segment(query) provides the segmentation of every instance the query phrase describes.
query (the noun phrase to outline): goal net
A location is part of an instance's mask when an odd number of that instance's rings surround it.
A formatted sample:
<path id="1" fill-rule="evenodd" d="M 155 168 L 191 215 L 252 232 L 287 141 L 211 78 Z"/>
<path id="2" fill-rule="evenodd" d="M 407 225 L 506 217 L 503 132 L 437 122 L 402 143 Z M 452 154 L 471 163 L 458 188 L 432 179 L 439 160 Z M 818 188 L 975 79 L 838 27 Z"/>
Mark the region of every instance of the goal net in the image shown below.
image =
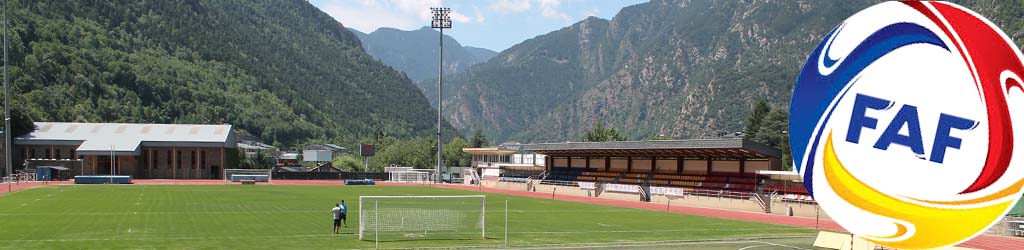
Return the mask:
<path id="1" fill-rule="evenodd" d="M 227 182 L 240 182 L 244 180 L 250 180 L 258 182 L 271 182 L 272 178 L 272 169 L 224 169 L 223 179 Z"/>
<path id="2" fill-rule="evenodd" d="M 390 181 L 401 182 L 414 182 L 421 183 L 425 182 L 428 183 L 432 181 L 430 177 L 430 173 L 426 172 L 416 171 L 394 171 L 389 173 L 390 177 Z"/>
<path id="3" fill-rule="evenodd" d="M 485 204 L 486 199 L 484 195 L 466 195 L 462 196 L 360 196 L 359 209 L 359 240 L 387 241 L 419 239 L 479 239 L 485 237 Z"/>

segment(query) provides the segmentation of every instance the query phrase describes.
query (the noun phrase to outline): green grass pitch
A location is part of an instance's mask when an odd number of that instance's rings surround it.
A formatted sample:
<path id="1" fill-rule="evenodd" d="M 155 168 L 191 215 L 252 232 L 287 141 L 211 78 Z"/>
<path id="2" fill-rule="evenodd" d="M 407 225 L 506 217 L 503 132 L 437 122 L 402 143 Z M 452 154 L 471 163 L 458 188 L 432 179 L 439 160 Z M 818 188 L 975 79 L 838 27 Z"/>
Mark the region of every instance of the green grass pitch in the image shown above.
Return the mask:
<path id="1" fill-rule="evenodd" d="M 358 241 L 358 196 L 363 195 L 454 195 L 481 194 L 476 192 L 426 187 L 338 186 L 251 186 L 229 185 L 199 186 L 97 185 L 41 186 L 0 196 L 0 249 L 329 249 L 374 248 L 374 241 Z M 475 246 L 501 247 L 504 242 L 504 201 L 509 203 L 509 244 L 516 248 L 531 246 L 548 246 L 611 249 L 606 246 L 645 242 L 648 249 L 737 249 L 747 246 L 781 244 L 808 248 L 813 238 L 784 239 L 788 236 L 814 236 L 815 230 L 784 226 L 552 200 L 491 194 L 487 196 L 487 239 L 447 239 L 391 240 L 381 243 L 382 248 Z M 350 207 L 348 226 L 341 235 L 332 234 L 331 207 L 343 198 Z M 705 241 L 713 242 L 670 243 L 676 241 Z M 754 239 L 764 237 L 777 239 Z"/>

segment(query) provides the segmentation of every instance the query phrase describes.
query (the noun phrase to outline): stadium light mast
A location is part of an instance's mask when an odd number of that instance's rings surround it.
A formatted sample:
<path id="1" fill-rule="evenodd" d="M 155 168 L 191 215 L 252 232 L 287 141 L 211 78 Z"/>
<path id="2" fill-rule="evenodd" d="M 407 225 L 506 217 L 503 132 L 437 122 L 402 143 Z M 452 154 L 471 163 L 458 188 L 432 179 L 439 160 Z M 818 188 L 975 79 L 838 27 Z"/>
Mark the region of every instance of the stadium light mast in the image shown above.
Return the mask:
<path id="1" fill-rule="evenodd" d="M 10 94 L 8 84 L 8 72 L 7 33 L 7 0 L 3 0 L 3 5 L 3 45 L 3 77 L 4 99 L 4 141 L 4 157 L 5 173 L 7 177 L 12 177 L 12 161 L 11 148 L 10 111 L 9 98 Z"/>
<path id="2" fill-rule="evenodd" d="M 450 17 L 450 8 L 442 7 L 431 7 L 432 16 L 431 27 L 434 28 L 439 29 L 439 49 L 438 86 L 438 95 L 437 110 L 438 114 L 437 121 L 437 165 L 435 171 L 436 175 L 435 182 L 439 182 L 442 173 L 443 161 L 442 123 L 442 101 L 443 67 L 443 29 L 451 29 L 452 23 Z"/>

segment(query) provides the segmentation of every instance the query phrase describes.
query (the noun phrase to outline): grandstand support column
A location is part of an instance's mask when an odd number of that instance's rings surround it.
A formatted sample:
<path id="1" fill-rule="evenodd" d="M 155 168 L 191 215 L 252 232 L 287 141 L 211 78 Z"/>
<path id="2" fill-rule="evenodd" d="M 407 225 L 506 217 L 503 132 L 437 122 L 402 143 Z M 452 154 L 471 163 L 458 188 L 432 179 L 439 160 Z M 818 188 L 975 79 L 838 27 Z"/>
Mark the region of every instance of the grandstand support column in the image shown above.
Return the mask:
<path id="1" fill-rule="evenodd" d="M 707 165 L 706 168 L 708 174 L 710 174 L 712 171 L 712 163 L 713 161 L 711 157 L 708 157 L 706 160 Z"/>
<path id="2" fill-rule="evenodd" d="M 586 156 L 585 159 L 585 167 L 587 171 L 589 171 L 591 170 L 591 166 L 590 159 L 592 159 L 588 156 Z"/>
<path id="3" fill-rule="evenodd" d="M 572 168 L 573 164 L 572 166 L 572 157 L 570 156 L 565 158 L 567 159 L 567 162 L 566 167 L 568 168 Z"/>
<path id="4" fill-rule="evenodd" d="M 657 168 L 657 158 L 656 156 L 652 156 L 651 161 L 651 166 L 650 173 L 655 173 Z"/>
<path id="5" fill-rule="evenodd" d="M 677 174 L 681 174 L 684 168 L 684 161 L 682 157 L 678 157 L 676 158 L 677 162 L 676 171 Z"/>
<path id="6" fill-rule="evenodd" d="M 178 166 L 178 160 L 176 147 L 172 147 L 172 172 L 172 178 L 170 179 L 177 179 L 176 170 Z"/>
<path id="7" fill-rule="evenodd" d="M 200 168 L 200 162 L 199 154 L 200 150 L 197 146 L 196 149 L 193 153 L 192 157 L 196 160 L 194 160 L 195 165 L 192 166 L 196 173 L 195 178 L 199 178 L 200 179 L 202 178 Z"/>
<path id="8" fill-rule="evenodd" d="M 153 168 L 153 164 L 155 164 L 155 160 L 153 158 L 153 149 L 149 147 L 148 152 L 147 162 L 146 164 L 148 168 L 148 173 L 147 177 L 149 178 L 153 178 L 152 170 Z"/>

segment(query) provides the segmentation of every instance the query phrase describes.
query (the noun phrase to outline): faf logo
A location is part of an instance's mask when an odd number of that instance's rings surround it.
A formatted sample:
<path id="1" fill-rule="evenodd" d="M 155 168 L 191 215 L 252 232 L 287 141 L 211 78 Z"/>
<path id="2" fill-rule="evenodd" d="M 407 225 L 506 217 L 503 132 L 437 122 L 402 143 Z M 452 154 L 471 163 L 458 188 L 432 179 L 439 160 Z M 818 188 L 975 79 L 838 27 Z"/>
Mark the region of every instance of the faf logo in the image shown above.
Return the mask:
<path id="1" fill-rule="evenodd" d="M 965 241 L 983 232 L 1002 217 L 1021 197 L 1024 184 L 1024 147 L 1015 144 L 1016 139 L 1024 139 L 1024 126 L 1024 66 L 1021 53 L 1010 39 L 987 19 L 970 10 L 951 3 L 906 1 L 881 3 L 855 14 L 833 29 L 811 54 L 797 81 L 791 105 L 790 134 L 794 160 L 808 190 L 828 215 L 855 235 L 885 246 L 914 249 L 945 247 Z"/>

